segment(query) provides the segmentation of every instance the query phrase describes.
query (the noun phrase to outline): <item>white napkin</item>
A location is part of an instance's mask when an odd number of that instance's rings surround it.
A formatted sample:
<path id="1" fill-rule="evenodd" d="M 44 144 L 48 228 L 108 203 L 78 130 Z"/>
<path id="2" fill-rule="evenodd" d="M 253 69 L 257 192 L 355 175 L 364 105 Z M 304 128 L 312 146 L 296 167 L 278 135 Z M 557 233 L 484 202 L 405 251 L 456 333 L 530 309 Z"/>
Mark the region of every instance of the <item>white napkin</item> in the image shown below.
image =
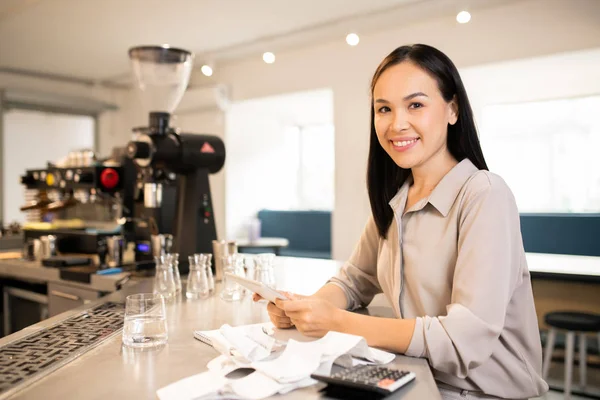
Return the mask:
<path id="1" fill-rule="evenodd" d="M 287 393 L 295 389 L 309 386 L 317 382 L 309 377 L 312 373 L 329 374 L 333 363 L 348 367 L 357 362 L 388 363 L 394 359 L 394 354 L 369 347 L 363 337 L 334 332 L 330 332 L 324 337 L 316 341 L 302 342 L 290 339 L 285 349 L 278 357 L 270 359 L 272 349 L 277 346 L 274 339 L 265 334 L 260 327 L 246 331 L 224 325 L 220 330 L 224 343 L 215 345 L 228 350 L 208 363 L 209 371 L 179 381 L 160 389 L 157 393 L 160 400 L 181 400 L 225 398 L 242 398 L 254 400 L 266 398 L 278 393 Z M 239 379 L 229 379 L 225 376 L 239 367 L 255 368 L 255 372 Z M 232 357 L 231 348 L 242 356 Z M 358 356 L 361 360 L 353 359 Z"/>
<path id="2" fill-rule="evenodd" d="M 319 367 L 323 353 L 319 345 L 314 342 L 298 342 L 294 340 L 289 340 L 285 349 L 279 357 L 273 360 L 255 362 L 251 364 L 256 370 L 261 372 L 280 383 L 288 383 L 297 382 L 308 377 Z"/>
<path id="3" fill-rule="evenodd" d="M 241 331 L 226 324 L 221 327 L 220 331 L 224 338 L 230 343 L 231 347 L 237 351 L 241 356 L 250 361 L 258 361 L 270 356 L 274 340 L 271 342 L 268 341 L 269 337 L 261 331 L 259 332 L 255 330 Z M 261 333 L 266 338 L 260 338 Z M 248 336 L 248 333 L 252 334 L 252 338 Z M 259 337 L 258 341 L 252 340 Z"/>

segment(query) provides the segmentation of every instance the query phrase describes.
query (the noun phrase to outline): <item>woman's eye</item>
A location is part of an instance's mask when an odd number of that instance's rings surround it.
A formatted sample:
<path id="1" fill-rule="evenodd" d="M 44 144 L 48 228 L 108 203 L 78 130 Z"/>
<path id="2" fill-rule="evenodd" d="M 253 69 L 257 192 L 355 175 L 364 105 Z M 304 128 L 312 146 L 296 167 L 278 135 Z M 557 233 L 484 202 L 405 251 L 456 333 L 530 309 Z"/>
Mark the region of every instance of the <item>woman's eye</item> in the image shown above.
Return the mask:
<path id="1" fill-rule="evenodd" d="M 386 106 L 384 106 L 378 109 L 379 114 L 380 113 L 386 113 L 390 111 L 390 108 Z"/>
<path id="2" fill-rule="evenodd" d="M 415 102 L 410 104 L 409 108 L 413 109 L 417 109 L 423 107 L 422 103 Z"/>

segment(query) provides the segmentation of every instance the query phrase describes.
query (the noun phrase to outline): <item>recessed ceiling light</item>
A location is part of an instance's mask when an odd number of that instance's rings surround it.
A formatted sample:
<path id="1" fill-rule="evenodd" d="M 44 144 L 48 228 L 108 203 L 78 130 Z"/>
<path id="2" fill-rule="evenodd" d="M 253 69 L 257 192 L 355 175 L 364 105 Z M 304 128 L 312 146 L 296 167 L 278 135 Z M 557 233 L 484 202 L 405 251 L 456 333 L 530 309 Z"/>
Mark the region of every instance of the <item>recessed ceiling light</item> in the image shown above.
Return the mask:
<path id="1" fill-rule="evenodd" d="M 212 76 L 213 72 L 213 71 L 212 67 L 206 64 L 203 64 L 201 68 L 201 72 L 206 76 Z"/>
<path id="2" fill-rule="evenodd" d="M 351 46 L 356 46 L 359 42 L 360 41 L 359 36 L 355 33 L 351 33 L 346 36 L 346 42 Z"/>
<path id="3" fill-rule="evenodd" d="M 271 64 L 275 62 L 275 55 L 271 52 L 265 52 L 263 55 L 263 61 L 266 63 Z"/>
<path id="4" fill-rule="evenodd" d="M 471 14 L 467 11 L 462 11 L 458 13 L 456 17 L 457 22 L 462 23 L 460 24 L 468 23 L 471 19 Z"/>

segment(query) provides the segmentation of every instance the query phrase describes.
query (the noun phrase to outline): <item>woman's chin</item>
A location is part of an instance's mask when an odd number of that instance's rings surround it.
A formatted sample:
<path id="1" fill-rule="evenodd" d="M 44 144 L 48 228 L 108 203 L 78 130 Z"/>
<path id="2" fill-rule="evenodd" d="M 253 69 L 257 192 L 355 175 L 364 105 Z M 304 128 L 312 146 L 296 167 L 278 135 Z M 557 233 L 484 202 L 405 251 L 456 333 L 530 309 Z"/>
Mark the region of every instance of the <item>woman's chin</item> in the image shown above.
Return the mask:
<path id="1" fill-rule="evenodd" d="M 419 163 L 412 157 L 408 157 L 402 156 L 400 157 L 396 155 L 393 159 L 397 166 L 404 169 L 410 169 L 416 166 Z"/>

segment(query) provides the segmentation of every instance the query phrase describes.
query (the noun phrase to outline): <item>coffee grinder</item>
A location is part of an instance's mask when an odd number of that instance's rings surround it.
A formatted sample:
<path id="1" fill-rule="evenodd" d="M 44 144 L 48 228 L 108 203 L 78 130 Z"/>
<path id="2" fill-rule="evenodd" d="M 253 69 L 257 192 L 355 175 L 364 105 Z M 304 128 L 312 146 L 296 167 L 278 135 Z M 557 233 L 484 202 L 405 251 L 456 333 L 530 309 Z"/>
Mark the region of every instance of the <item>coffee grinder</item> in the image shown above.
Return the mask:
<path id="1" fill-rule="evenodd" d="M 219 171 L 225 163 L 225 145 L 219 137 L 205 134 L 182 133 L 169 125 L 170 117 L 183 96 L 189 81 L 194 56 L 189 51 L 165 46 L 141 46 L 129 49 L 129 55 L 138 88 L 144 105 L 149 112 L 149 126 L 134 129 L 134 138 L 127 146 L 127 154 L 138 166 L 137 189 L 142 191 L 144 210 L 136 218 L 155 222 L 155 233 L 174 234 L 173 253 L 179 253 L 181 274 L 188 272 L 188 256 L 197 253 L 212 253 L 212 241 L 217 238 L 208 175 Z M 169 189 L 174 189 L 175 195 L 171 204 L 163 204 L 163 196 Z M 172 214 L 175 218 L 172 227 L 167 227 L 159 221 L 165 221 L 164 213 Z"/>

